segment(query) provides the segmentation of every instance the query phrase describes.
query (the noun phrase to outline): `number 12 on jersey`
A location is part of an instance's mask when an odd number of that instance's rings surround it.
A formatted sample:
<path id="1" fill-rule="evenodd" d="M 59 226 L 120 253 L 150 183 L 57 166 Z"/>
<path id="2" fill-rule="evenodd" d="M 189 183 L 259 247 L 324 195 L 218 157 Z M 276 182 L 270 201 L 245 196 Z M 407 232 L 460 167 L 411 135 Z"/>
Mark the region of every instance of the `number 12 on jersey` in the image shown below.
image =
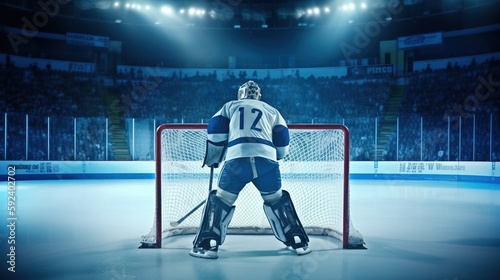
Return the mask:
<path id="1" fill-rule="evenodd" d="M 258 127 L 257 126 L 262 116 L 262 111 L 256 108 L 252 108 L 250 112 L 252 113 L 247 115 L 246 116 L 245 111 L 246 107 L 239 107 L 238 109 L 240 116 L 240 124 L 239 129 L 244 131 L 245 127 L 245 118 L 248 117 L 253 118 L 253 122 L 250 128 L 250 129 L 255 130 L 260 132 L 262 129 Z"/>

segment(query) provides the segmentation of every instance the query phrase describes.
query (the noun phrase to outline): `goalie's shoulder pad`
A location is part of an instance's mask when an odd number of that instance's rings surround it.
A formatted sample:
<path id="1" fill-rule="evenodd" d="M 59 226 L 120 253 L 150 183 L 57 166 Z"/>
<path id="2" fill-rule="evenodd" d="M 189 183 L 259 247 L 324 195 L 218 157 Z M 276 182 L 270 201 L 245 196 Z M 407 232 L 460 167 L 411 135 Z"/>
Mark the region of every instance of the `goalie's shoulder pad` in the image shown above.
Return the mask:
<path id="1" fill-rule="evenodd" d="M 227 141 L 215 142 L 208 140 L 206 142 L 206 151 L 205 156 L 202 167 L 206 165 L 210 167 L 214 167 L 217 168 L 220 162 L 222 162 L 224 158 L 227 146 Z"/>

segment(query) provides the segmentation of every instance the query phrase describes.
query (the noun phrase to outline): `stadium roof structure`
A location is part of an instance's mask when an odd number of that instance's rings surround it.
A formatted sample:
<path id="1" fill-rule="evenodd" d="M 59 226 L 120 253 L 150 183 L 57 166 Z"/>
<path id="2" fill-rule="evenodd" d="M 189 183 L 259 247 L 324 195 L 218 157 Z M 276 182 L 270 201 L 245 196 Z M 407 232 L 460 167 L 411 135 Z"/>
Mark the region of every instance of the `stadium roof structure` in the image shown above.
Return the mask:
<path id="1" fill-rule="evenodd" d="M 451 15 L 460 16 L 464 10 L 481 8 L 499 2 L 498 0 L 312 0 L 273 0 L 269 1 L 259 0 L 54 0 L 36 1 L 0 0 L 0 4 L 16 7 L 22 9 L 36 11 L 55 4 L 58 6 L 57 15 L 99 21 L 106 21 L 125 24 L 148 25 L 162 25 L 170 27 L 231 28 L 241 29 L 278 28 L 304 28 L 359 24 L 363 24 L 374 19 L 374 14 L 381 15 L 375 20 L 384 21 L 421 21 L 427 18 L 443 16 L 447 17 Z"/>
<path id="2" fill-rule="evenodd" d="M 0 41 L 0 52 L 36 57 L 58 58 L 64 54 L 66 60 L 72 57 L 84 61 L 94 61 L 100 54 L 98 49 L 89 50 L 80 46 L 66 45 L 67 33 L 84 34 L 105 38 L 111 42 L 119 42 L 121 47 L 118 61 L 132 65 L 167 65 L 171 67 L 227 67 L 233 61 L 237 68 L 246 67 L 255 68 L 318 67 L 341 65 L 346 56 L 344 45 L 356 46 L 354 55 L 359 59 L 379 60 L 379 43 L 407 36 L 439 32 L 454 37 L 471 34 L 476 37 L 464 37 L 462 41 L 450 40 L 436 48 L 436 56 L 496 52 L 500 47 L 497 38 L 500 31 L 500 0 L 277 0 L 107 0 L 0 0 L 0 33 L 7 34 L 14 32 L 18 37 Z M 422 57 L 427 58 L 427 52 Z"/>

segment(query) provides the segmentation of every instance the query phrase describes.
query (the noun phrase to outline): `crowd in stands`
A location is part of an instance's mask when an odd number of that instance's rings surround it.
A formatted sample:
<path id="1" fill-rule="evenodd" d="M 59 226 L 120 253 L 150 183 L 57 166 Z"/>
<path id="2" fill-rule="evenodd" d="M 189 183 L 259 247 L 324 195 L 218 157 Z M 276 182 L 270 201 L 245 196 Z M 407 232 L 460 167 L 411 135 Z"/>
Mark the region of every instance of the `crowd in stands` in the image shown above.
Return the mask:
<path id="1" fill-rule="evenodd" d="M 413 73 L 399 113 L 400 123 L 400 131 L 399 160 L 430 160 L 495 161 L 500 159 L 500 130 L 500 93 L 497 82 L 500 72 L 500 61 L 492 59 L 479 64 L 474 61 L 468 66 L 462 67 L 449 63 L 445 69 L 433 70 L 428 68 L 424 71 Z M 387 153 L 394 159 L 395 150 Z"/>
<path id="2" fill-rule="evenodd" d="M 157 124 L 168 122 L 198 123 L 207 121 L 225 102 L 235 99 L 238 86 L 251 78 L 260 85 L 264 101 L 279 109 L 289 123 L 342 123 L 349 127 L 351 134 L 351 160 L 373 160 L 380 122 L 384 117 L 396 81 L 395 77 L 325 77 L 312 75 L 305 77 L 298 75 L 275 78 L 253 76 L 249 77 L 243 72 L 222 79 L 215 74 L 207 75 L 184 76 L 180 73 L 167 77 L 150 77 L 141 72 L 119 73 L 114 78 L 114 86 L 106 89 L 101 79 L 95 74 L 55 71 L 48 66 L 41 67 L 34 65 L 28 68 L 20 68 L 7 61 L 0 65 L 0 75 L 3 85 L 0 89 L 0 106 L 2 114 L 0 128 L 0 156 L 10 160 L 113 160 L 106 120 L 117 107 L 122 118 L 155 119 Z M 484 81 L 497 81 L 500 71 L 500 62 L 493 60 L 464 67 L 450 64 L 447 69 L 414 72 L 407 76 L 406 90 L 398 113 L 399 125 L 394 130 L 380 160 L 425 160 L 498 161 L 500 149 L 500 93 L 495 85 L 487 87 Z M 148 157 L 139 159 L 152 160 L 153 151 L 151 146 Z M 106 97 L 119 101 L 118 107 Z M 482 85 L 481 94 L 477 95 L 477 88 Z"/>
<path id="3" fill-rule="evenodd" d="M 0 74 L 2 85 L 0 92 L 0 107 L 3 113 L 0 131 L 2 143 L 0 151 L 7 159 L 22 160 L 28 159 L 35 160 L 49 159 L 54 160 L 104 160 L 102 151 L 105 144 L 104 138 L 105 130 L 103 125 L 95 125 L 95 119 L 103 119 L 106 115 L 106 103 L 102 83 L 95 74 L 52 70 L 50 65 L 40 67 L 34 63 L 27 68 L 16 67 L 7 57 L 6 64 L 0 64 Z M 75 123 L 78 129 L 77 139 L 75 143 Z M 7 120 L 7 134 L 5 125 Z M 78 118 L 76 124 L 74 118 Z M 50 136 L 50 146 L 48 143 Z"/>
<path id="4" fill-rule="evenodd" d="M 260 85 L 263 96 L 262 100 L 280 109 L 287 120 L 294 123 L 315 121 L 320 122 L 329 122 L 351 116 L 358 117 L 358 112 L 363 112 L 363 117 L 377 117 L 383 113 L 380 108 L 389 96 L 391 79 L 359 81 L 355 83 L 350 78 L 298 77 L 293 76 L 276 79 L 253 77 L 252 79 Z M 238 87 L 249 79 L 242 77 L 219 80 L 214 76 L 205 76 L 183 77 L 173 77 L 161 77 L 161 82 L 157 83 L 155 78 L 150 77 L 146 78 L 118 79 L 118 88 L 121 98 L 127 106 L 124 111 L 125 117 L 144 118 L 178 118 L 190 122 L 198 122 L 202 119 L 208 119 L 226 102 L 236 98 Z M 144 88 L 150 89 L 146 95 L 141 96 Z"/>
<path id="5" fill-rule="evenodd" d="M 14 112 L 42 116 L 66 116 L 71 117 L 75 116 L 86 117 L 103 117 L 106 107 L 101 82 L 95 74 L 54 70 L 48 65 L 41 67 L 35 64 L 30 65 L 28 68 L 22 68 L 16 67 L 14 63 L 7 61 L 6 64 L 1 65 L 0 68 L 3 83 L 2 88 L 3 92 L 2 105 L 3 111 L 8 112 Z"/>

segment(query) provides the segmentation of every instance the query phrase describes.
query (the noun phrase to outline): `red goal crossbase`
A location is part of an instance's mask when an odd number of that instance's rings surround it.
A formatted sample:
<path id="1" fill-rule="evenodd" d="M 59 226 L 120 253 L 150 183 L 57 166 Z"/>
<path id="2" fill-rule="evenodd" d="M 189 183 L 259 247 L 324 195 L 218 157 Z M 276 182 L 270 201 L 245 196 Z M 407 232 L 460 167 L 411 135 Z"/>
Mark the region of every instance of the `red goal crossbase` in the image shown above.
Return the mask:
<path id="1" fill-rule="evenodd" d="M 280 164 L 282 179 L 282 187 L 290 193 L 300 219 L 308 235 L 330 236 L 341 241 L 343 249 L 354 248 L 364 248 L 363 236 L 354 228 L 350 218 L 349 187 L 349 131 L 346 126 L 338 124 L 289 124 L 290 134 L 290 153 Z M 163 238 L 168 243 L 168 237 L 184 234 L 195 234 L 200 221 L 204 201 L 207 197 L 210 178 L 210 167 L 201 167 L 205 152 L 206 124 L 162 124 L 157 129 L 155 139 L 155 160 L 156 176 L 154 221 L 150 232 L 141 237 L 141 248 L 161 248 Z M 236 210 L 227 230 L 227 234 L 273 234 L 262 207 L 262 199 L 255 187 L 246 186 L 235 203 Z M 216 168 L 214 174 L 214 189 L 221 168 Z"/>

